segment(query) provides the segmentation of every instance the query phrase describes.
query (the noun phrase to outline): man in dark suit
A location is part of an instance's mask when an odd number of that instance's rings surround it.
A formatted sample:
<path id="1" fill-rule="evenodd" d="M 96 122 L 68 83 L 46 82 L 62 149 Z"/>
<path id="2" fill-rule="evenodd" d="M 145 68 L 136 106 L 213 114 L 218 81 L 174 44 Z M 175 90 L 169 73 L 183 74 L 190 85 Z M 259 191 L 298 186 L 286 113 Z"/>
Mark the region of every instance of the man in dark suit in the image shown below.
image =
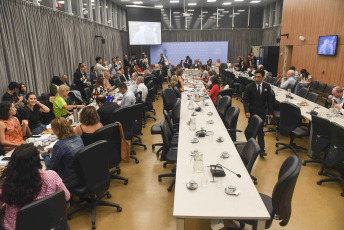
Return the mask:
<path id="1" fill-rule="evenodd" d="M 100 95 L 96 97 L 96 102 L 99 107 L 99 108 L 97 111 L 99 115 L 100 119 L 100 121 L 104 127 L 105 125 L 115 122 L 110 120 L 112 114 L 119 106 L 118 107 L 117 103 L 112 102 L 108 102 L 105 96 L 104 95 Z"/>
<path id="2" fill-rule="evenodd" d="M 126 54 L 124 54 L 123 61 L 124 67 L 126 67 L 130 66 L 128 58 L 128 55 Z"/>
<path id="3" fill-rule="evenodd" d="M 73 81 L 75 85 L 75 89 L 79 91 L 84 99 L 86 99 L 86 95 L 84 89 L 86 85 L 85 84 L 87 78 L 86 71 L 87 65 L 83 63 L 79 63 L 79 67 L 76 71 L 73 76 Z"/>
<path id="4" fill-rule="evenodd" d="M 265 150 L 264 135 L 263 128 L 265 119 L 267 114 L 268 114 L 271 120 L 273 117 L 273 99 L 274 95 L 271 92 L 271 88 L 269 84 L 263 82 L 265 71 L 257 70 L 254 75 L 254 82 L 247 85 L 245 91 L 243 102 L 244 102 L 244 108 L 246 117 L 250 119 L 253 115 L 257 114 L 263 121 L 263 123 L 258 132 L 258 142 L 261 149 L 260 156 L 266 156 Z"/>
<path id="5" fill-rule="evenodd" d="M 60 79 L 60 84 L 58 85 L 62 85 L 63 84 L 68 86 L 69 88 L 70 86 L 68 82 L 68 76 L 66 75 L 62 75 Z"/>
<path id="6" fill-rule="evenodd" d="M 191 69 L 192 63 L 192 59 L 188 56 L 186 56 L 185 65 L 186 65 L 185 68 Z"/>

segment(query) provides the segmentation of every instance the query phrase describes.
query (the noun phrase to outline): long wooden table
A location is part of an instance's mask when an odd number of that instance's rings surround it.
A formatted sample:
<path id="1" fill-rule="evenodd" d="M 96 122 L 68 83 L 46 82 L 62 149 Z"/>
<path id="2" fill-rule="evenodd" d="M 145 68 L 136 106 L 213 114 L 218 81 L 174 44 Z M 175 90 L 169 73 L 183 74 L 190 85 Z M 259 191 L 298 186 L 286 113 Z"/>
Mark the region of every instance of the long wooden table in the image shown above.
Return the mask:
<path id="1" fill-rule="evenodd" d="M 173 214 L 177 221 L 177 230 L 185 230 L 185 219 L 189 218 L 212 219 L 245 219 L 256 220 L 258 225 L 258 229 L 264 229 L 266 220 L 271 218 L 239 155 L 212 101 L 208 99 L 209 106 L 202 107 L 202 112 L 197 112 L 196 121 L 196 131 L 202 127 L 215 132 L 212 140 L 208 137 L 199 138 L 199 143 L 191 144 L 191 138 L 195 137 L 195 132 L 190 132 L 187 122 L 191 117 L 191 111 L 187 109 L 190 101 L 184 92 L 181 98 L 181 110 L 179 132 L 178 154 L 175 189 L 174 208 Z M 222 151 L 227 151 L 232 156 L 222 160 L 222 165 L 237 173 L 241 174 L 241 179 L 225 169 L 226 176 L 222 178 L 222 187 L 217 187 L 217 183 L 211 183 L 212 178 L 210 170 L 207 166 L 218 163 L 218 159 Z M 197 150 L 203 153 L 204 173 L 195 173 L 193 170 L 193 159 L 190 155 L 190 151 Z M 241 193 L 237 195 L 228 195 L 224 192 L 226 187 L 234 184 Z M 195 180 L 198 184 L 198 189 L 194 190 L 188 190 L 185 184 L 191 180 Z M 207 178 L 207 186 L 203 187 L 201 184 L 201 177 Z M 223 143 L 216 142 L 216 138 L 221 136 L 225 138 Z M 211 125 L 206 125 L 206 121 L 211 119 L 215 123 Z M 207 115 L 208 112 L 213 112 L 212 116 Z M 219 179 L 215 177 L 215 182 Z M 186 91 L 189 88 L 185 87 Z"/>

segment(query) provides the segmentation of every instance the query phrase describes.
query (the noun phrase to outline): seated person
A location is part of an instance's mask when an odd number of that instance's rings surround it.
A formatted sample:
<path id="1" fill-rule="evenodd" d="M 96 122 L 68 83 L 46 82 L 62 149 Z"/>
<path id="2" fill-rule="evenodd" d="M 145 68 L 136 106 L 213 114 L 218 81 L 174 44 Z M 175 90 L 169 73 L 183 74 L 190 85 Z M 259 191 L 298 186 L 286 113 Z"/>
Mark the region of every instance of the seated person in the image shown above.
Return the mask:
<path id="1" fill-rule="evenodd" d="M 54 145 L 53 148 L 49 148 L 48 151 L 43 153 L 42 156 L 45 162 L 47 169 L 50 169 L 56 171 L 62 179 L 66 187 L 69 188 L 79 185 L 79 181 L 74 169 L 73 164 L 74 155 L 81 149 L 85 146 L 84 145 L 80 136 L 75 134 L 72 126 L 64 117 L 60 117 L 54 119 L 51 123 L 51 127 L 54 134 L 57 136 L 58 140 Z"/>
<path id="2" fill-rule="evenodd" d="M 200 63 L 199 65 L 198 60 L 195 60 L 194 62 L 193 69 L 200 69 Z"/>
<path id="3" fill-rule="evenodd" d="M 58 85 L 66 85 L 70 87 L 69 83 L 68 82 L 68 76 L 64 74 L 64 75 L 61 76 L 60 80 L 60 84 Z"/>
<path id="4" fill-rule="evenodd" d="M 105 88 L 103 89 L 109 90 L 113 90 L 115 87 L 115 82 L 114 80 L 110 78 L 110 72 L 106 71 L 104 71 L 104 76 L 103 76 L 105 80 Z M 116 76 L 117 74 L 117 73 L 120 71 L 116 72 Z M 98 75 L 101 76 L 103 75 Z"/>
<path id="5" fill-rule="evenodd" d="M 295 74 L 294 75 L 294 79 L 297 80 L 301 80 L 299 79 L 299 75 L 298 70 L 297 72 L 295 66 L 292 66 L 288 69 L 290 70 L 294 70 Z"/>
<path id="6" fill-rule="evenodd" d="M 134 72 L 132 75 L 131 80 L 135 81 L 134 82 L 131 87 L 130 90 L 135 94 L 137 90 L 138 86 L 136 83 L 137 79 L 138 79 L 138 75 L 137 72 Z"/>
<path id="7" fill-rule="evenodd" d="M 171 78 L 170 83 L 171 87 L 173 87 L 177 85 L 178 83 L 178 79 L 176 75 L 173 75 Z"/>
<path id="8" fill-rule="evenodd" d="M 254 65 L 250 65 L 250 68 L 248 69 L 248 73 L 250 77 L 254 77 L 255 70 L 256 66 Z"/>
<path id="9" fill-rule="evenodd" d="M 297 78 L 300 82 L 296 85 L 294 92 L 296 95 L 299 90 L 299 89 L 309 87 L 309 85 L 310 85 L 312 81 L 312 77 L 311 76 L 307 71 L 306 69 L 301 69 L 301 73 L 299 77 Z M 295 76 L 294 77 L 295 79 Z"/>
<path id="10" fill-rule="evenodd" d="M 23 97 L 21 96 L 18 97 L 17 93 L 19 90 L 20 85 L 16 82 L 10 82 L 7 92 L 3 95 L 2 99 L 3 103 L 5 101 L 13 102 L 15 106 L 16 105 L 19 104 L 23 104 Z"/>
<path id="11" fill-rule="evenodd" d="M 232 64 L 228 58 L 227 63 L 227 69 L 232 68 Z"/>
<path id="12" fill-rule="evenodd" d="M 127 80 L 125 76 L 123 74 L 121 70 L 120 70 L 118 71 L 117 71 L 115 76 L 117 76 L 113 79 L 115 80 L 115 86 L 116 84 L 117 83 L 122 82 L 126 82 Z M 138 72 L 135 72 L 132 74 L 136 73 Z"/>
<path id="13" fill-rule="evenodd" d="M 183 69 L 179 68 L 181 69 L 177 70 L 176 74 L 177 74 L 178 81 L 177 85 L 176 85 L 180 92 L 184 92 L 184 85 L 186 85 L 186 82 L 185 84 L 182 77 L 183 73 Z"/>
<path id="14" fill-rule="evenodd" d="M 214 77 L 215 77 L 215 71 L 210 70 L 208 73 L 208 77 L 207 77 L 206 81 L 203 81 L 202 79 L 202 83 L 207 87 L 209 87 L 211 84 L 211 78 Z"/>
<path id="15" fill-rule="evenodd" d="M 142 92 L 142 96 L 141 99 L 144 104 L 146 102 L 146 100 L 148 93 L 148 89 L 146 85 L 144 83 L 144 78 L 141 76 L 139 76 L 136 82 L 136 83 L 138 86 L 136 93 L 137 92 Z"/>
<path id="16" fill-rule="evenodd" d="M 27 92 L 27 88 L 25 84 L 24 83 L 20 83 L 19 86 L 18 95 L 23 98 L 22 102 L 25 103 L 26 103 L 27 99 L 26 97 L 27 95 L 26 96 Z"/>
<path id="17" fill-rule="evenodd" d="M 128 90 L 127 85 L 124 83 L 118 83 L 118 87 L 119 91 L 123 96 L 123 98 L 121 104 L 118 105 L 121 106 L 121 107 L 134 105 L 136 103 L 136 99 L 134 93 L 130 90 Z"/>
<path id="18" fill-rule="evenodd" d="M 6 203 L 5 210 L 4 221 L 1 226 L 7 229 L 15 229 L 17 213 L 22 207 L 56 192 L 62 190 L 64 191 L 66 201 L 70 200 L 70 194 L 61 179 L 56 172 L 49 170 L 42 170 L 42 166 L 40 160 L 38 148 L 32 144 L 23 144 L 15 149 L 7 166 L 0 176 L 1 183 L 0 196 L 0 206 Z M 23 167 L 23 165 L 27 165 L 27 167 Z"/>
<path id="19" fill-rule="evenodd" d="M 125 80 L 129 81 L 131 80 L 130 73 L 130 69 L 127 65 L 126 67 L 123 67 L 124 71 L 123 76 L 127 79 Z M 145 72 L 149 70 L 147 69 L 146 69 Z"/>
<path id="20" fill-rule="evenodd" d="M 108 93 L 106 89 L 105 80 L 105 78 L 101 76 L 100 75 L 97 79 L 97 81 L 94 87 L 92 94 L 93 96 L 104 95 L 106 96 Z"/>
<path id="21" fill-rule="evenodd" d="M 220 68 L 221 64 L 220 58 L 219 60 L 218 58 L 215 64 L 215 67 L 218 68 Z"/>
<path id="22" fill-rule="evenodd" d="M 8 147 L 16 147 L 26 142 L 23 139 L 23 134 L 27 136 L 30 136 L 31 134 L 30 130 L 28 126 L 28 122 L 26 120 L 22 120 L 22 124 L 20 126 L 19 120 L 15 117 L 14 116 L 16 113 L 16 108 L 15 108 L 13 103 L 9 101 L 5 101 L 0 104 L 0 141 L 3 146 Z"/>
<path id="23" fill-rule="evenodd" d="M 35 93 L 30 92 L 27 96 L 27 102 L 25 108 L 25 114 L 24 119 L 28 121 L 28 125 L 33 135 L 37 135 L 46 130 L 46 125 L 42 124 L 41 122 L 42 112 L 46 113 L 51 112 L 49 108 L 38 101 L 36 96 Z"/>
<path id="24" fill-rule="evenodd" d="M 331 106 L 334 107 L 340 110 L 342 110 L 344 99 L 343 90 L 344 89 L 338 86 L 337 86 L 335 87 L 334 87 L 332 91 L 332 95 L 329 95 L 327 100 L 325 102 L 325 107 L 329 108 L 327 107 Z M 336 105 L 336 106 L 334 105 L 335 103 Z"/>
<path id="25" fill-rule="evenodd" d="M 70 89 L 69 87 L 65 85 L 61 85 L 59 88 L 58 92 L 55 99 L 53 103 L 53 111 L 56 118 L 68 116 L 68 114 L 72 114 L 72 112 L 68 112 L 68 110 L 73 110 L 73 108 L 83 108 L 86 106 L 82 105 L 67 105 L 65 98 L 67 97 Z"/>
<path id="26" fill-rule="evenodd" d="M 93 133 L 97 130 L 103 126 L 100 122 L 100 118 L 98 114 L 96 109 L 92 106 L 87 106 L 80 112 L 79 121 L 81 124 L 74 129 L 75 133 L 81 137 L 85 146 L 91 144 L 93 141 Z"/>
<path id="27" fill-rule="evenodd" d="M 113 123 L 114 122 L 110 120 L 112 113 L 119 107 L 117 104 L 117 103 L 107 101 L 105 96 L 101 95 L 100 95 L 96 97 L 96 102 L 99 108 L 98 108 L 97 112 L 100 118 L 100 121 L 103 126 L 107 125 L 111 123 Z"/>
<path id="28" fill-rule="evenodd" d="M 50 86 L 50 95 L 52 96 L 56 96 L 57 93 L 59 88 L 60 82 L 59 82 L 60 80 L 58 76 L 53 76 Z"/>
<path id="29" fill-rule="evenodd" d="M 288 89 L 292 90 L 296 83 L 296 80 L 294 78 L 294 72 L 293 70 L 289 70 L 286 74 L 287 79 L 283 84 L 282 83 L 280 87 L 281 89 L 290 90 Z"/>
<path id="30" fill-rule="evenodd" d="M 208 94 L 211 98 L 211 99 L 215 105 L 217 99 L 217 95 L 220 90 L 219 83 L 219 81 L 217 77 L 212 77 L 211 79 L 211 83 L 212 87 L 211 90 L 207 89 L 204 89 L 204 92 Z"/>
<path id="31" fill-rule="evenodd" d="M 247 70 L 247 66 L 246 66 L 245 62 L 242 61 L 240 66 L 239 66 L 237 70 L 243 72 L 245 72 Z"/>
<path id="32" fill-rule="evenodd" d="M 201 80 L 206 81 L 208 77 L 208 70 L 207 72 L 206 67 L 207 66 L 203 65 L 200 67 L 201 73 L 201 74 L 200 78 L 193 78 L 196 80 Z"/>
<path id="33" fill-rule="evenodd" d="M 91 66 L 91 70 L 90 75 L 91 83 L 94 84 L 97 82 L 97 74 L 95 70 L 95 67 L 93 66 Z"/>

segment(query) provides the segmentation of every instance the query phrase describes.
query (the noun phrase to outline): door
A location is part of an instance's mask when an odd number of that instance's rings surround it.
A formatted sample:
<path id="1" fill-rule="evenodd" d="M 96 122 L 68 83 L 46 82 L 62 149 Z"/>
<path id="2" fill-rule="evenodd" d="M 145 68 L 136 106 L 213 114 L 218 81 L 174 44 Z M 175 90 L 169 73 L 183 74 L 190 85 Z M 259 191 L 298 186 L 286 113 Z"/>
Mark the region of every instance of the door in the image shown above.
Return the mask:
<path id="1" fill-rule="evenodd" d="M 285 51 L 283 67 L 283 75 L 284 77 L 286 73 L 289 69 L 291 65 L 292 55 L 293 50 L 293 46 L 285 46 Z"/>

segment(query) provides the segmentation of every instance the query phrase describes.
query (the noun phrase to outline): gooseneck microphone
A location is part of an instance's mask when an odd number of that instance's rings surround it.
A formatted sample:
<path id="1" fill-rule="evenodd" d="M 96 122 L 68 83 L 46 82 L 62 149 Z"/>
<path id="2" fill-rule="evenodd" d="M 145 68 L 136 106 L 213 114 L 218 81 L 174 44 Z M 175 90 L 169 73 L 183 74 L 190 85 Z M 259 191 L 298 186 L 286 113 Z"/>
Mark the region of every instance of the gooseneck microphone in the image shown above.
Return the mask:
<path id="1" fill-rule="evenodd" d="M 237 176 L 239 178 L 241 178 L 241 174 L 238 174 L 231 170 L 220 164 L 215 164 L 217 165 L 210 165 L 210 167 L 221 167 L 226 169 Z"/>

